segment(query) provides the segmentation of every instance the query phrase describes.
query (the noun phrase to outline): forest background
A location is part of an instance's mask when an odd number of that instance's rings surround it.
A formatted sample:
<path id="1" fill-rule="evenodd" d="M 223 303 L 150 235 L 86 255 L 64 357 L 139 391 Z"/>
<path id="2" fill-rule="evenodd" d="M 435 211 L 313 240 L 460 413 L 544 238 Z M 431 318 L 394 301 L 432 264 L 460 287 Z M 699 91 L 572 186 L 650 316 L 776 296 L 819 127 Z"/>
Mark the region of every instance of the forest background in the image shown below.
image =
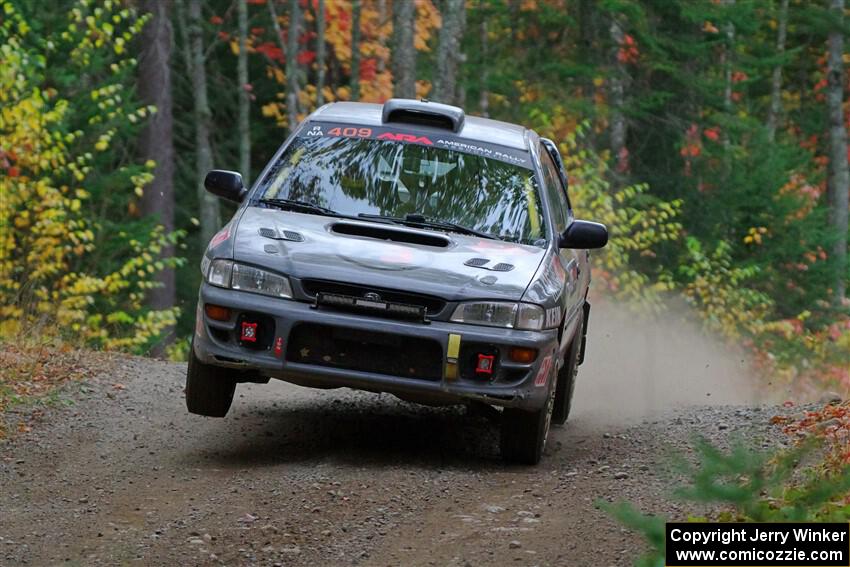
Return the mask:
<path id="1" fill-rule="evenodd" d="M 850 29 L 842 0 L 0 0 L 0 342 L 10 345 L 25 339 L 185 358 L 193 325 L 201 256 L 209 240 L 234 210 L 203 191 L 202 179 L 210 168 L 235 169 L 251 182 L 296 123 L 324 103 L 340 100 L 380 102 L 392 97 L 422 97 L 464 107 L 468 113 L 524 124 L 557 141 L 569 168 L 571 196 L 578 216 L 608 224 L 611 244 L 594 259 L 594 293 L 658 312 L 683 297 L 704 327 L 747 350 L 759 372 L 804 391 L 826 388 L 850 392 L 850 303 L 848 299 L 848 89 L 846 35 Z"/>

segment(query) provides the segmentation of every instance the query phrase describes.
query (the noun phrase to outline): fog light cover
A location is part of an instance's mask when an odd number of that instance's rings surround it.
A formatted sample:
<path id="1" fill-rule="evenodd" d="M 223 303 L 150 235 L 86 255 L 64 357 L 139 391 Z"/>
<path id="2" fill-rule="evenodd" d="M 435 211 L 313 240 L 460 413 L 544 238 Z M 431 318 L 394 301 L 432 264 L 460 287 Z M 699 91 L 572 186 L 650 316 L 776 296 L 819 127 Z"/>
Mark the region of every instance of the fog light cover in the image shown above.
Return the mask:
<path id="1" fill-rule="evenodd" d="M 492 376 L 495 362 L 495 355 L 488 355 L 479 353 L 477 356 L 477 361 L 475 371 L 476 375 L 483 376 Z"/>

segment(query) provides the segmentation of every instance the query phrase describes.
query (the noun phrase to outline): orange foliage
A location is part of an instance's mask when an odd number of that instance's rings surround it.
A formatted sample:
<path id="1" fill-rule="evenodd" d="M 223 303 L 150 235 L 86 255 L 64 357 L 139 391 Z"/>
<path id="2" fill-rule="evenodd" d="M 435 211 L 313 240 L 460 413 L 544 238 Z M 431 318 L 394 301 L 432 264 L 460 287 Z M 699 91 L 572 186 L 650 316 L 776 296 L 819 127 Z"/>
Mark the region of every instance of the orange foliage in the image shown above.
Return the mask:
<path id="1" fill-rule="evenodd" d="M 836 405 L 830 404 L 819 410 L 806 412 L 801 418 L 784 417 L 776 416 L 772 418 L 772 423 L 783 426 L 784 432 L 799 439 L 815 437 L 825 440 L 829 450 L 827 456 L 827 466 L 835 470 L 850 464 L 850 402 L 846 402 Z"/>

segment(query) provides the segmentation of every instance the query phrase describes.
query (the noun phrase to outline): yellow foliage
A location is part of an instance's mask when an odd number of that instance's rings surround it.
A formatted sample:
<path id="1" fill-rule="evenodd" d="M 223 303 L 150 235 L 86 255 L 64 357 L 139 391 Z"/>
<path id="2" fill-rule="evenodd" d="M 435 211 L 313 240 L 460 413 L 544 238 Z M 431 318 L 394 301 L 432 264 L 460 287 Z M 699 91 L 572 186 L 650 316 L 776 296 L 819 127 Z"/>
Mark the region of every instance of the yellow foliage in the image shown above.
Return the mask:
<path id="1" fill-rule="evenodd" d="M 142 271 L 144 277 L 129 276 L 150 265 L 150 259 L 176 238 L 157 227 L 148 245 L 135 242 L 129 259 L 117 271 L 99 275 L 76 270 L 95 249 L 95 234 L 99 229 L 87 219 L 84 210 L 90 195 L 83 184 L 91 168 L 92 152 L 71 156 L 68 145 L 83 137 L 81 132 L 63 134 L 72 103 L 59 97 L 55 91 L 42 90 L 30 74 L 40 56 L 24 48 L 24 26 L 17 25 L 18 32 L 0 29 L 2 63 L 0 70 L 0 168 L 6 168 L 0 175 L 0 282 L 0 336 L 12 336 L 38 325 L 47 334 L 72 333 L 78 340 L 110 348 L 139 348 L 176 322 L 177 309 L 154 312 L 146 311 L 142 302 L 145 293 L 129 294 L 129 290 L 144 290 L 154 286 L 149 270 Z M 71 12 L 73 21 L 86 24 L 86 35 L 71 55 L 85 62 L 96 49 L 109 48 L 100 31 L 101 19 L 85 13 L 88 4 L 82 0 Z M 93 89 L 88 98 L 110 107 L 122 96 L 116 85 Z M 105 324 L 98 312 L 120 309 L 128 316 L 116 324 Z M 93 145 L 99 152 L 108 149 L 115 132 L 108 129 Z M 7 3 L 3 8 L 10 21 L 24 21 Z M 151 181 L 150 172 L 132 177 L 140 186 Z M 58 179 L 75 179 L 82 185 L 74 187 L 57 184 Z M 141 28 L 137 20 L 129 27 L 134 34 Z M 123 38 L 116 38 L 114 49 L 123 44 Z"/>
<path id="2" fill-rule="evenodd" d="M 659 201 L 639 206 L 634 203 L 640 195 L 646 204 L 647 185 L 616 187 L 609 182 L 610 171 L 604 158 L 583 147 L 579 143 L 586 124 L 576 124 L 575 119 L 560 106 L 553 106 L 547 114 L 537 111 L 531 113 L 537 131 L 542 135 L 558 142 L 569 177 L 569 193 L 577 217 L 605 223 L 609 230 L 608 246 L 594 254 L 594 290 L 604 289 L 613 297 L 629 301 L 635 306 L 655 310 L 661 309 L 663 304 L 662 293 L 674 288 L 670 276 L 662 274 L 655 278 L 633 267 L 639 258 L 654 257 L 656 249 L 664 242 L 679 239 L 683 228 L 677 220 L 682 204 L 679 200 L 669 202 Z"/>

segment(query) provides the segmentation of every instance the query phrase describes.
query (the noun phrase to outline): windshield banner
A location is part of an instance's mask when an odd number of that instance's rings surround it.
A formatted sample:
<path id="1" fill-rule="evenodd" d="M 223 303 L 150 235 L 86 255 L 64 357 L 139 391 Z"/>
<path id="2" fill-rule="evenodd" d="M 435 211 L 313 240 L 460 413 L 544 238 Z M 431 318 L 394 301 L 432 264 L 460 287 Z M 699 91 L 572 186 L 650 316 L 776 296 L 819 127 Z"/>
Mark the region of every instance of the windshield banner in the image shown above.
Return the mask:
<path id="1" fill-rule="evenodd" d="M 373 139 L 385 141 L 401 142 L 439 148 L 482 156 L 523 167 L 529 169 L 533 169 L 528 152 L 493 144 L 484 143 L 459 137 L 446 133 L 429 131 L 427 132 L 404 129 L 394 126 L 390 127 L 382 126 L 363 126 L 325 122 L 312 122 L 305 125 L 299 133 L 299 137 L 313 138 L 320 137 L 343 137 Z"/>

